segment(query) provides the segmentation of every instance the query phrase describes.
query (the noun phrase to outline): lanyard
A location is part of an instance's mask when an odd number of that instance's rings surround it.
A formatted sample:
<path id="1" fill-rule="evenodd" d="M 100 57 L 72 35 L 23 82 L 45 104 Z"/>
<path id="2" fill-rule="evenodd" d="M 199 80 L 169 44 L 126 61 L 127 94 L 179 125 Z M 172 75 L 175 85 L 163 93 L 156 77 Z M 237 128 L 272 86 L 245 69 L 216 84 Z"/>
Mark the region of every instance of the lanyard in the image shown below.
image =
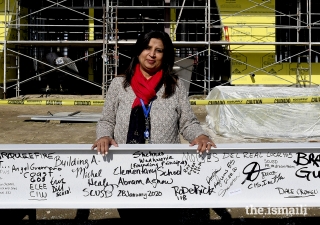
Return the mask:
<path id="1" fill-rule="evenodd" d="M 150 103 L 148 108 L 147 109 L 142 99 L 140 97 L 140 100 L 142 107 L 145 118 L 145 121 L 146 129 L 144 133 L 145 141 L 146 144 L 149 143 L 149 134 L 150 136 L 149 129 L 149 114 L 151 109 L 152 101 Z"/>

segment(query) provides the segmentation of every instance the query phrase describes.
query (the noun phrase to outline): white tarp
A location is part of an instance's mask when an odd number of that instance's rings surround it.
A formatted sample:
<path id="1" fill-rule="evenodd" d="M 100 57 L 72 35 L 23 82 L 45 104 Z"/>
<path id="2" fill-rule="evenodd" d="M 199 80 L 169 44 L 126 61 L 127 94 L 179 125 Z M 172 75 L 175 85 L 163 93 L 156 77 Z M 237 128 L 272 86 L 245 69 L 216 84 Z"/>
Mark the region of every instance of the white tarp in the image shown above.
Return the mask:
<path id="1" fill-rule="evenodd" d="M 258 138 L 287 139 L 320 137 L 320 103 L 282 103 L 280 104 L 240 104 L 206 105 L 207 114 L 206 121 L 209 127 L 215 134 L 227 137 Z M 320 88 L 306 88 L 284 87 L 262 87 L 234 86 L 220 86 L 212 89 L 206 98 L 207 100 L 226 99 L 270 98 L 302 97 L 309 96 L 320 96 Z"/>

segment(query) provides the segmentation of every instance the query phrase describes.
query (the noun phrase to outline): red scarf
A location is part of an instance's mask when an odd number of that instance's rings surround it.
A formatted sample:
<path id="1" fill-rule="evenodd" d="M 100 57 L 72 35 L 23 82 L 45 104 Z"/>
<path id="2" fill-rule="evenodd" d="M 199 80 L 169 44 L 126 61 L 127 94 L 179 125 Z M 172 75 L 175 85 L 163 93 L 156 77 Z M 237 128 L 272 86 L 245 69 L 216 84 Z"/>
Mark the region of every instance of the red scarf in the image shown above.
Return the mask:
<path id="1" fill-rule="evenodd" d="M 141 99 L 143 100 L 145 105 L 148 105 L 151 100 L 156 96 L 156 92 L 155 90 L 160 81 L 162 77 L 162 70 L 159 71 L 150 78 L 146 79 L 143 75 L 140 69 L 140 64 L 137 64 L 135 70 L 134 74 L 131 81 L 131 86 L 136 96 L 136 97 L 132 105 L 132 109 L 133 107 L 141 105 L 140 100 Z"/>

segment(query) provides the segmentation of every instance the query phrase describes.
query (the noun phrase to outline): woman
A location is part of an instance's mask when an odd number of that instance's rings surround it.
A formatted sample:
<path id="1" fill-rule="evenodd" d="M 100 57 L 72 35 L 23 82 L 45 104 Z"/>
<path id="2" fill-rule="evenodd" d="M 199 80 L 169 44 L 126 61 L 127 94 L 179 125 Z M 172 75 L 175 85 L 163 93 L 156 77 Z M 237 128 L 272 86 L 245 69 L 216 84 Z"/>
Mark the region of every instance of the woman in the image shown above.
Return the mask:
<path id="1" fill-rule="evenodd" d="M 174 50 L 172 42 L 168 34 L 161 31 L 151 31 L 151 32 L 140 35 L 135 45 L 133 56 L 130 64 L 124 76 L 120 76 L 113 79 L 109 87 L 104 106 L 101 119 L 97 122 L 97 139 L 91 149 L 97 148 L 98 154 L 107 155 L 111 144 L 116 147 L 120 144 L 151 143 L 159 144 L 170 143 L 175 144 L 180 142 L 179 133 L 190 142 L 190 146 L 198 145 L 197 150 L 200 154 L 204 151 L 209 151 L 211 147 L 217 147 L 214 143 L 206 134 L 201 127 L 199 122 L 192 111 L 184 85 L 180 79 L 173 73 L 174 55 Z M 120 216 L 124 221 L 129 223 L 136 222 L 140 224 L 144 223 L 148 224 L 152 221 L 179 221 L 183 214 L 187 210 L 163 208 L 165 209 L 118 209 Z M 192 212 L 198 211 L 193 209 Z"/>
<path id="2" fill-rule="evenodd" d="M 190 146 L 198 145 L 197 150 L 200 154 L 205 151 L 209 151 L 213 147 L 217 147 L 214 143 L 202 129 L 199 122 L 192 111 L 184 85 L 177 75 L 173 73 L 174 57 L 174 49 L 170 38 L 167 33 L 160 31 L 153 31 L 140 35 L 134 47 L 133 57 L 129 66 L 124 76 L 115 77 L 110 84 L 106 97 L 101 119 L 97 122 L 97 141 L 93 144 L 92 149 L 96 148 L 98 153 L 103 155 L 108 154 L 110 144 L 116 147 L 120 144 L 149 143 L 161 144 L 170 143 L 175 144 L 180 142 L 179 132 L 190 144 Z"/>

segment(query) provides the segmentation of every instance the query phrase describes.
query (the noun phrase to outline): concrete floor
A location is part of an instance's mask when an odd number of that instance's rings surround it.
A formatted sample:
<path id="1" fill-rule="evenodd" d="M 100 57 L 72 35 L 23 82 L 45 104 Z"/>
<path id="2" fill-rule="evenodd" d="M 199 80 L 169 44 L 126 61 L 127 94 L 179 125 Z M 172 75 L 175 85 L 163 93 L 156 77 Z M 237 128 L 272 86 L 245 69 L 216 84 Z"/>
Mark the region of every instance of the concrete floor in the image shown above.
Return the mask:
<path id="1" fill-rule="evenodd" d="M 117 209 L 24 209 L 0 209 L 0 216 L 1 220 L 0 225 L 13 224 L 18 224 L 25 225 L 29 224 L 50 225 L 87 224 L 89 225 L 102 224 L 114 225 L 127 224 L 127 222 L 122 220 L 119 215 Z M 184 210 L 183 216 L 179 224 L 215 224 L 219 225 L 228 224 L 257 224 L 262 225 L 267 224 L 278 225 L 319 224 L 320 218 L 320 213 L 319 208 L 307 208 L 307 215 L 294 217 L 286 216 L 262 216 L 247 215 L 245 208 L 231 208 L 225 209 L 188 209 Z M 0 129 L 0 133 L 5 134 L 6 138 L 0 135 L 0 143 L 20 143 L 19 141 L 25 142 L 21 137 L 32 133 L 28 130 L 31 125 L 23 122 L 21 118 L 17 118 L 17 115 L 26 114 L 38 114 L 49 110 L 53 112 L 62 111 L 75 110 L 80 108 L 62 108 L 58 106 L 51 108 L 43 106 L 36 107 L 10 106 L 1 106 L 0 112 L 1 118 L 8 110 L 8 117 L 2 119 Z M 53 129 L 57 129 L 55 133 L 59 138 L 59 143 L 69 141 L 76 141 L 69 135 L 65 141 L 63 133 L 68 132 L 78 139 L 80 134 L 66 129 L 74 129 L 79 130 L 79 126 L 85 126 L 80 124 L 61 124 L 61 126 L 56 126 L 46 123 L 38 123 L 31 128 L 34 129 L 37 124 L 39 130 L 43 125 L 50 130 L 45 139 L 50 140 L 54 143 L 50 138 L 54 138 Z M 194 112 L 203 125 L 205 121 L 205 113 L 204 106 L 193 106 Z M 87 123 L 84 130 L 88 131 L 83 138 L 87 138 L 87 142 L 91 142 L 94 138 L 94 134 L 95 126 Z M 216 144 L 220 143 L 235 142 L 240 141 L 219 137 L 215 137 Z M 15 138 L 13 135 L 17 136 L 17 130 L 13 130 L 13 124 L 18 124 L 19 130 L 23 129 L 27 132 Z M 40 132 L 34 137 L 27 140 L 37 143 L 43 139 L 37 139 L 40 134 L 46 135 L 44 132 Z M 154 218 L 153 221 L 148 221 L 148 224 L 157 224 L 159 218 L 164 218 L 162 214 L 158 218 Z M 89 111 L 94 108 L 82 108 L 81 111 Z M 168 224 L 170 224 L 170 218 L 168 218 Z M 100 108 L 95 111 L 100 112 Z M 11 132 L 6 131 L 11 128 Z"/>

